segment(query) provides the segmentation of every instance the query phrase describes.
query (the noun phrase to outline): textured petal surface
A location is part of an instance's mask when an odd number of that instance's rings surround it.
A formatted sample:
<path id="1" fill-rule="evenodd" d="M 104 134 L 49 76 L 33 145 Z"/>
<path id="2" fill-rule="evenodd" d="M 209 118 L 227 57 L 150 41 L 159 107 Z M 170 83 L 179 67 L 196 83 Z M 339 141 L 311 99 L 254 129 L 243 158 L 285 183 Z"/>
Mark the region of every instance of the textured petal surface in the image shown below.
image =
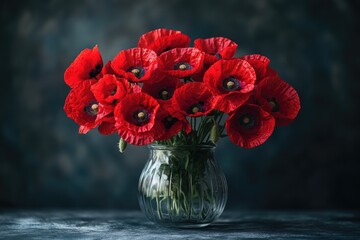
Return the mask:
<path id="1" fill-rule="evenodd" d="M 97 45 L 92 49 L 84 49 L 76 58 L 70 65 L 66 70 L 64 74 L 64 80 L 66 84 L 72 88 L 76 87 L 82 82 L 86 80 L 93 79 L 91 80 L 98 79 L 99 75 L 101 75 L 101 71 L 103 66 L 103 62 Z"/>
<path id="2" fill-rule="evenodd" d="M 159 55 L 164 52 L 174 48 L 179 48 L 188 47 L 191 38 L 184 34 L 179 31 L 169 29 L 161 28 L 149 32 L 142 35 L 139 40 L 138 45 L 138 47 L 143 48 L 151 49 Z"/>
<path id="3" fill-rule="evenodd" d="M 158 66 L 156 53 L 151 50 L 143 48 L 133 48 L 129 49 L 120 51 L 118 55 L 114 58 L 111 64 L 112 69 L 119 75 L 127 79 L 132 82 L 143 82 L 148 80 L 152 77 Z M 137 68 L 141 69 L 141 75 L 136 76 L 131 70 Z"/>
<path id="4" fill-rule="evenodd" d="M 159 69 L 167 75 L 179 78 L 189 77 L 202 70 L 205 54 L 205 53 L 195 48 L 177 48 L 170 50 L 163 53 L 159 56 Z M 182 70 L 177 67 L 183 64 L 187 65 L 186 69 Z"/>
<path id="5" fill-rule="evenodd" d="M 259 106 L 251 104 L 245 104 L 233 112 L 227 119 L 225 124 L 227 133 L 231 141 L 235 144 L 241 147 L 248 148 L 252 148 L 260 145 L 264 143 L 271 135 L 274 129 L 275 125 L 275 119 L 267 112 L 263 110 Z M 244 120 L 245 116 L 249 118 L 250 124 L 244 124 Z"/>
<path id="6" fill-rule="evenodd" d="M 300 104 L 300 100 L 298 94 L 294 88 L 279 77 L 275 76 L 276 77 L 266 77 L 257 87 L 255 97 L 259 105 L 266 111 L 267 111 L 275 117 L 276 121 L 276 125 L 288 125 L 291 121 L 295 119 L 301 107 Z"/>
<path id="7" fill-rule="evenodd" d="M 231 59 L 235 54 L 238 45 L 230 39 L 222 37 L 212 37 L 214 38 L 203 39 L 199 38 L 194 41 L 194 47 L 206 53 L 205 60 L 205 64 L 212 64 L 219 60 L 220 59 Z"/>
<path id="8" fill-rule="evenodd" d="M 204 83 L 196 82 L 191 82 L 193 83 L 188 83 L 181 87 L 176 90 L 174 94 L 172 103 L 173 103 L 174 112 L 178 112 L 184 116 L 190 116 L 195 117 L 205 115 L 209 113 L 214 109 L 213 104 L 214 97 L 211 93 L 206 87 Z M 191 112 L 192 106 L 199 108 L 197 112 Z"/>

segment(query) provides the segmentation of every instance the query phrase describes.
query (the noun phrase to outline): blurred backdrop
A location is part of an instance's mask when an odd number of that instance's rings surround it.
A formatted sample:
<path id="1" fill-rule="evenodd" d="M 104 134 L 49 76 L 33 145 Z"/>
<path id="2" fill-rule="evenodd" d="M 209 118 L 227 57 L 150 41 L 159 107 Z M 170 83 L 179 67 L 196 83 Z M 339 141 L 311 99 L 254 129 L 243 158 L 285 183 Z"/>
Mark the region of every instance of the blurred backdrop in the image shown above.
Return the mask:
<path id="1" fill-rule="evenodd" d="M 298 117 L 290 126 L 278 128 L 270 139 L 260 147 L 249 150 L 237 148 L 226 138 L 218 144 L 216 156 L 227 177 L 229 188 L 228 209 L 236 208 L 255 209 L 264 208 L 291 209 L 360 208 L 360 160 L 357 156 L 360 139 L 360 123 L 359 104 L 360 84 L 358 70 L 360 66 L 359 1 L 332 0 L 326 1 L 282 1 L 278 0 L 230 1 L 183 0 L 171 1 L 98 1 L 94 0 L 78 1 L 16 1 L 2 0 L 1 5 L 1 52 L 0 171 L 0 208 L 105 208 L 138 209 L 137 196 L 137 181 L 146 161 L 148 151 L 146 147 L 128 147 L 126 153 L 120 154 L 117 149 L 118 136 L 102 136 L 96 130 L 84 135 L 79 135 L 77 125 L 64 114 L 63 105 L 69 89 L 62 80 L 64 71 L 82 49 L 98 44 L 105 62 L 113 58 L 120 50 L 135 47 L 141 34 L 159 27 L 181 30 L 193 38 L 219 36 L 228 37 L 239 44 L 237 55 L 260 53 L 271 58 L 271 66 L 277 70 L 283 78 L 297 89 L 301 98 L 302 108 Z"/>

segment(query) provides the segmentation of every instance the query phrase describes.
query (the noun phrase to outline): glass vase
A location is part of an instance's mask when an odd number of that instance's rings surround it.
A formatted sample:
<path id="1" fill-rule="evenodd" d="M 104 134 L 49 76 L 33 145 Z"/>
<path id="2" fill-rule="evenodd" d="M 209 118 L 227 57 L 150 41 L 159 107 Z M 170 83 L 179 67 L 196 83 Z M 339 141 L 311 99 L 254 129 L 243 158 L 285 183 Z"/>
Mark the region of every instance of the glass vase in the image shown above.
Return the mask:
<path id="1" fill-rule="evenodd" d="M 208 145 L 184 146 L 150 145 L 149 147 L 150 151 L 148 160 L 141 174 L 138 187 L 138 197 L 140 206 L 142 210 L 150 220 L 170 227 L 191 228 L 202 227 L 208 225 L 221 215 L 224 209 L 227 199 L 227 185 L 225 176 L 219 167 L 214 157 L 214 153 L 215 147 Z"/>

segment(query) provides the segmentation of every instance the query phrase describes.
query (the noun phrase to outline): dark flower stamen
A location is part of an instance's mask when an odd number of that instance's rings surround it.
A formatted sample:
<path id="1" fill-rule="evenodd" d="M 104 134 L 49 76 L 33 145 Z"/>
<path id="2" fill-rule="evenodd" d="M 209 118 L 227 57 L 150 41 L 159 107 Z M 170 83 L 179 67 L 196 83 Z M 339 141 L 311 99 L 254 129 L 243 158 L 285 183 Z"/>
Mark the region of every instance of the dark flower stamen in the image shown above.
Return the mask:
<path id="1" fill-rule="evenodd" d="M 138 110 L 134 112 L 133 117 L 134 121 L 135 119 L 135 124 L 139 126 L 146 124 L 149 120 L 149 115 L 147 111 L 143 109 L 142 110 Z"/>
<path id="2" fill-rule="evenodd" d="M 279 110 L 279 105 L 275 97 L 274 97 L 270 99 L 267 99 L 268 102 L 271 107 L 271 111 L 274 112 L 280 111 Z"/>
<path id="3" fill-rule="evenodd" d="M 144 76 L 145 74 L 145 69 L 139 66 L 135 67 L 133 67 L 129 69 L 128 68 L 128 72 L 130 72 L 134 74 L 138 79 Z"/>
<path id="4" fill-rule="evenodd" d="M 255 122 L 255 117 L 251 115 L 247 114 L 245 114 L 240 117 L 240 123 L 243 127 L 248 129 L 254 127 L 256 120 Z"/>
<path id="5" fill-rule="evenodd" d="M 168 116 L 167 117 L 162 120 L 164 121 L 162 121 L 165 126 L 166 129 L 170 129 L 178 120 L 177 118 L 173 117 L 171 117 L 170 115 Z"/>
<path id="6" fill-rule="evenodd" d="M 224 89 L 228 91 L 234 91 L 240 88 L 244 88 L 243 87 L 240 81 L 237 79 L 231 76 L 231 77 L 226 78 L 223 80 L 223 84 L 222 84 Z"/>
<path id="7" fill-rule="evenodd" d="M 163 100 L 167 100 L 171 98 L 172 96 L 171 92 L 167 89 L 163 89 L 159 91 L 159 98 Z"/>
<path id="8" fill-rule="evenodd" d="M 204 104 L 203 102 L 199 102 L 199 103 L 194 104 L 189 107 L 187 112 L 190 114 L 194 114 L 198 112 L 204 112 Z"/>
<path id="9" fill-rule="evenodd" d="M 99 109 L 97 108 L 99 107 L 97 102 L 93 102 L 95 103 L 90 103 L 89 105 L 85 106 L 84 110 L 91 116 L 96 116 L 97 114 Z"/>
<path id="10" fill-rule="evenodd" d="M 92 68 L 89 74 L 90 79 L 91 78 L 95 78 L 101 71 L 102 70 L 102 66 L 101 64 L 97 64 L 93 70 Z"/>
<path id="11" fill-rule="evenodd" d="M 181 62 L 174 65 L 174 67 L 175 70 L 191 70 L 192 68 L 192 67 L 189 63 L 183 62 Z"/>

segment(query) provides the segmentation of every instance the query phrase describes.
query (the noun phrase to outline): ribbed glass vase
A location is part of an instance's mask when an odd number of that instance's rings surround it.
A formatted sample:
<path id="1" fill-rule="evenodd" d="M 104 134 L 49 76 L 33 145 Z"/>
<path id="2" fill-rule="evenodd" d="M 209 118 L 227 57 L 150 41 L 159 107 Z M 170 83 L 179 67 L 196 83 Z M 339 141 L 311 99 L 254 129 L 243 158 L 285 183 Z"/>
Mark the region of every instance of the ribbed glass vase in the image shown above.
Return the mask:
<path id="1" fill-rule="evenodd" d="M 218 165 L 214 157 L 215 146 L 207 145 L 185 146 L 149 145 L 150 151 L 149 157 L 140 177 L 138 189 L 138 197 L 141 209 L 150 220 L 167 226 L 189 228 L 202 227 L 208 225 L 221 215 L 224 209 L 227 198 L 227 185 L 225 177 Z"/>

